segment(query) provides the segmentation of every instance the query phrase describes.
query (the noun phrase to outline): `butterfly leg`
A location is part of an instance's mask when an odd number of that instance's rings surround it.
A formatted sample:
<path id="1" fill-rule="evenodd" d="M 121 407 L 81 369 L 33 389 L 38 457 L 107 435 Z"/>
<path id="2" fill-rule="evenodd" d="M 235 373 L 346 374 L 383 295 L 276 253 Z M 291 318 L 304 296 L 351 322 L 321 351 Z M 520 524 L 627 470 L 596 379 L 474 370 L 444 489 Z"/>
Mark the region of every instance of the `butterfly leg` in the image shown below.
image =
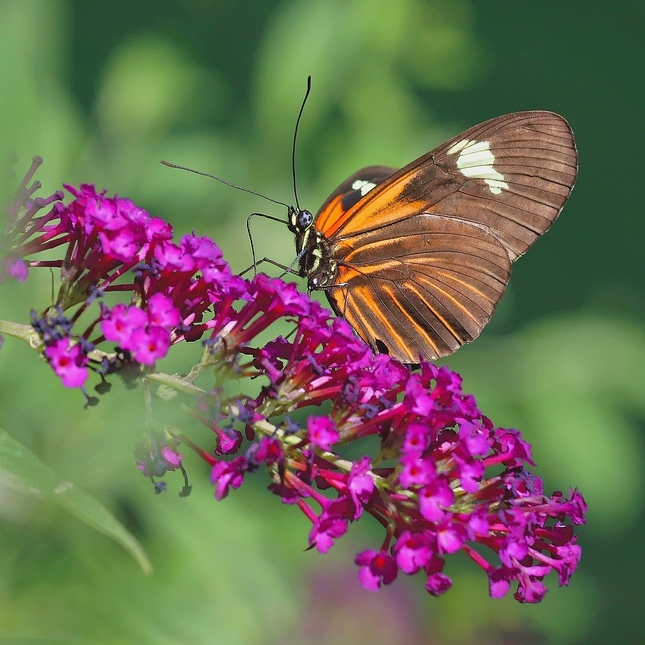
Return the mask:
<path id="1" fill-rule="evenodd" d="M 250 222 L 253 217 L 260 217 L 285 224 L 288 224 L 284 220 L 262 213 L 257 213 L 255 212 L 250 214 L 247 218 L 246 226 L 251 248 L 253 264 L 239 275 L 242 275 L 252 269 L 254 270 L 254 275 L 257 274 L 256 267 L 264 261 L 272 262 L 268 258 L 264 258 L 258 262 L 256 259 L 255 248 L 250 227 Z M 280 264 L 272 263 L 284 269 Z"/>

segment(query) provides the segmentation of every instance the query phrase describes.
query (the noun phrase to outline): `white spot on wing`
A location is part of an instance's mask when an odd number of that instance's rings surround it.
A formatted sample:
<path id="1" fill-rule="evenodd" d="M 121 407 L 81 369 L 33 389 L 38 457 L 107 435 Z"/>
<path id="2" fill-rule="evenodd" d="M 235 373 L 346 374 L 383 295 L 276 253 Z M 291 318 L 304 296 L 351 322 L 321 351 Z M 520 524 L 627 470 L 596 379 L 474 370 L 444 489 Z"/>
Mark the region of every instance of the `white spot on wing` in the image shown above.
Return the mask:
<path id="1" fill-rule="evenodd" d="M 464 139 L 451 147 L 446 154 L 454 154 L 459 152 L 456 164 L 458 168 L 466 177 L 476 179 L 483 179 L 493 194 L 499 194 L 504 190 L 508 190 L 509 186 L 505 181 L 503 174 L 499 173 L 494 167 L 495 157 L 490 149 L 490 143 L 487 141 L 472 141 Z"/>
<path id="2" fill-rule="evenodd" d="M 360 190 L 361 196 L 365 196 L 371 190 L 376 187 L 376 184 L 365 180 L 355 180 L 351 186 L 353 190 Z"/>
<path id="3" fill-rule="evenodd" d="M 447 154 L 454 154 L 460 150 L 469 143 L 469 140 L 465 139 L 458 142 L 451 147 L 447 152 Z"/>

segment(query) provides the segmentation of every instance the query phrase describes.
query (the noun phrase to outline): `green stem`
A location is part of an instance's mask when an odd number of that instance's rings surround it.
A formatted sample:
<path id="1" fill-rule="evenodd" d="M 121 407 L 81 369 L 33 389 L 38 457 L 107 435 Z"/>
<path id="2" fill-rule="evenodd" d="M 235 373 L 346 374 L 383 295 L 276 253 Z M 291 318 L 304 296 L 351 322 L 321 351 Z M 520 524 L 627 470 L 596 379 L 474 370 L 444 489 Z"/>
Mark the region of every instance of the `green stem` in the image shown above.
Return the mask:
<path id="1" fill-rule="evenodd" d="M 145 375 L 145 378 L 150 381 L 154 381 L 176 390 L 189 394 L 206 394 L 206 391 L 189 382 L 184 378 L 179 376 L 162 373 L 150 373 Z"/>
<path id="2" fill-rule="evenodd" d="M 143 378 L 142 381 L 143 396 L 146 415 L 146 426 L 150 426 L 154 419 L 153 411 L 152 406 L 152 397 L 150 387 L 150 383 L 147 378 Z"/>
<path id="3" fill-rule="evenodd" d="M 30 325 L 19 324 L 8 321 L 0 320 L 0 334 L 2 334 L 13 337 L 28 343 L 32 347 L 36 349 L 42 346 L 42 342 L 39 336 Z"/>

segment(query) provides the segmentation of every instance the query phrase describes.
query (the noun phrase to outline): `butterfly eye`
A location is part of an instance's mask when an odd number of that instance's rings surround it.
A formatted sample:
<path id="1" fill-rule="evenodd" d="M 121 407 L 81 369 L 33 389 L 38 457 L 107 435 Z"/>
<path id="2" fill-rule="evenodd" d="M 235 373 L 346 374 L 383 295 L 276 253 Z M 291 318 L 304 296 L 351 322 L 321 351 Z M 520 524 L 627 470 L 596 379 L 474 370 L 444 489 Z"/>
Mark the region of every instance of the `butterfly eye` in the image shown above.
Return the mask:
<path id="1" fill-rule="evenodd" d="M 301 210 L 303 211 L 299 211 L 297 218 L 297 227 L 301 230 L 307 229 L 313 222 L 313 217 L 312 213 L 306 210 Z"/>

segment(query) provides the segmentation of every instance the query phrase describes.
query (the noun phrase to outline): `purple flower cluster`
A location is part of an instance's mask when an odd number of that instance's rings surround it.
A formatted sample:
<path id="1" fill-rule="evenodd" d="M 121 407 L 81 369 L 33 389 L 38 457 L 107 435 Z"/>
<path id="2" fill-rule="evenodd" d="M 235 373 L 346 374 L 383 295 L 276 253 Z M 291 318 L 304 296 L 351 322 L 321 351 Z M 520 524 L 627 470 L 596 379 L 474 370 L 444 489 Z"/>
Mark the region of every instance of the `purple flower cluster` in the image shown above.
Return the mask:
<path id="1" fill-rule="evenodd" d="M 172 242 L 172 225 L 136 206 L 131 200 L 96 192 L 93 185 L 65 186 L 75 199 L 64 205 L 60 191 L 46 200 L 32 199 L 37 183 L 25 188 L 40 160 L 36 160 L 9 211 L 11 246 L 4 252 L 5 275 L 26 279 L 28 267 L 47 267 L 60 269 L 61 283 L 57 298 L 50 308 L 34 319 L 34 326 L 43 339 L 45 356 L 66 387 L 82 387 L 88 378 L 88 366 L 103 372 L 110 370 L 116 359 L 92 366 L 91 352 L 105 341 L 113 342 L 118 353 L 137 365 L 150 366 L 166 355 L 171 345 L 182 340 L 197 340 L 210 326 L 203 322 L 205 312 L 224 296 L 243 294 L 245 286 L 241 278 L 233 276 L 218 247 L 211 239 L 193 234 L 184 236 L 178 245 Z M 24 260 L 60 246 L 66 247 L 61 260 Z M 127 294 L 128 302 L 109 306 L 105 301 L 106 294 Z M 79 328 L 81 317 L 97 301 L 100 306 L 97 312 Z M 72 308 L 74 312 L 69 318 L 62 314 Z M 51 204 L 50 210 L 42 215 L 42 209 Z"/>
<path id="2" fill-rule="evenodd" d="M 515 597 L 522 602 L 539 602 L 546 592 L 543 579 L 552 569 L 558 572 L 560 584 L 567 584 L 581 555 L 570 525 L 584 522 L 585 501 L 575 490 L 567 500 L 559 493 L 545 497 L 541 481 L 527 473 L 526 464 L 531 464 L 530 449 L 517 431 L 497 428 L 478 410 L 474 397 L 462 394 L 460 377 L 448 369 L 425 363 L 417 373 L 384 355 L 374 356 L 342 319 L 333 318 L 317 304 L 284 283 L 259 275 L 250 285 L 253 296 L 225 326 L 228 349 L 238 346 L 237 373 L 269 381 L 258 397 L 229 405 L 229 415 L 242 421 L 246 436 L 253 440 L 244 454 L 214 461 L 211 476 L 219 500 L 241 485 L 246 474 L 263 462 L 273 480 L 270 489 L 286 503 L 295 503 L 312 523 L 308 544 L 324 553 L 346 532 L 348 525 L 366 513 L 377 519 L 386 532 L 380 549 L 365 551 L 356 557 L 363 586 L 371 590 L 393 581 L 399 571 L 408 574 L 425 572 L 428 592 L 438 596 L 452 585 L 443 571 L 445 556 L 460 550 L 468 554 L 488 575 L 492 597 L 504 596 L 513 581 L 519 583 Z M 279 338 L 263 347 L 252 348 L 249 341 L 279 316 L 292 318 L 297 326 L 292 340 Z M 373 435 L 381 439 L 380 454 L 353 462 L 341 459 L 336 452 L 345 444 Z M 332 406 L 328 416 L 309 416 L 302 427 L 284 415 L 325 401 Z M 496 563 L 489 562 L 474 546 L 487 547 Z"/>
<path id="3" fill-rule="evenodd" d="M 488 575 L 491 596 L 500 598 L 516 583 L 515 597 L 522 602 L 539 602 L 547 591 L 543 578 L 555 570 L 560 585 L 567 584 L 579 561 L 580 551 L 571 525 L 584 523 L 585 503 L 579 492 L 544 494 L 541 480 L 529 473 L 530 448 L 517 431 L 497 427 L 479 411 L 474 397 L 462 393 L 460 377 L 446 368 L 425 363 L 416 371 L 384 355 L 374 355 L 343 319 L 334 316 L 291 284 L 259 274 L 249 282 L 233 275 L 213 241 L 192 234 L 173 244 L 170 225 L 138 208 L 130 200 L 98 194 L 92 186 L 84 185 L 78 190 L 68 187 L 74 198 L 68 205 L 56 200 L 48 214 L 40 217 L 28 190 L 15 219 L 29 224 L 8 252 L 13 261 L 62 244 L 67 248 L 62 261 L 30 260 L 29 266 L 55 266 L 61 269 L 61 287 L 55 305 L 32 322 L 43 340 L 44 355 L 66 387 L 83 387 L 91 365 L 102 376 L 134 365 L 150 377 L 153 364 L 177 342 L 203 339 L 205 351 L 193 373 L 215 373 L 215 383 L 195 397 L 192 415 L 213 431 L 213 449 L 204 450 L 180 433 L 158 432 L 144 440 L 137 449 L 137 465 L 148 478 L 161 477 L 165 472 L 183 468 L 176 442 L 185 443 L 211 466 L 211 479 L 218 501 L 242 485 L 246 476 L 262 467 L 272 480 L 269 489 L 285 503 L 297 506 L 310 521 L 309 546 L 325 554 L 361 515 L 370 515 L 384 528 L 382 544 L 355 556 L 363 587 L 374 590 L 403 574 L 424 573 L 428 592 L 439 596 L 453 584 L 443 571 L 446 556 L 462 550 Z M 380 440 L 379 454 L 352 461 L 341 456 L 345 445 L 369 437 Z M 222 384 L 232 379 L 262 384 L 258 395 L 226 396 Z M 291 323 L 293 332 L 265 343 L 259 341 L 279 319 Z M 116 344 L 114 358 L 98 360 L 93 352 L 103 341 Z M 82 314 L 98 301 L 99 305 L 82 332 L 76 332 Z M 129 301 L 108 306 L 105 295 L 128 294 Z M 307 409 L 325 404 L 328 414 Z"/>

